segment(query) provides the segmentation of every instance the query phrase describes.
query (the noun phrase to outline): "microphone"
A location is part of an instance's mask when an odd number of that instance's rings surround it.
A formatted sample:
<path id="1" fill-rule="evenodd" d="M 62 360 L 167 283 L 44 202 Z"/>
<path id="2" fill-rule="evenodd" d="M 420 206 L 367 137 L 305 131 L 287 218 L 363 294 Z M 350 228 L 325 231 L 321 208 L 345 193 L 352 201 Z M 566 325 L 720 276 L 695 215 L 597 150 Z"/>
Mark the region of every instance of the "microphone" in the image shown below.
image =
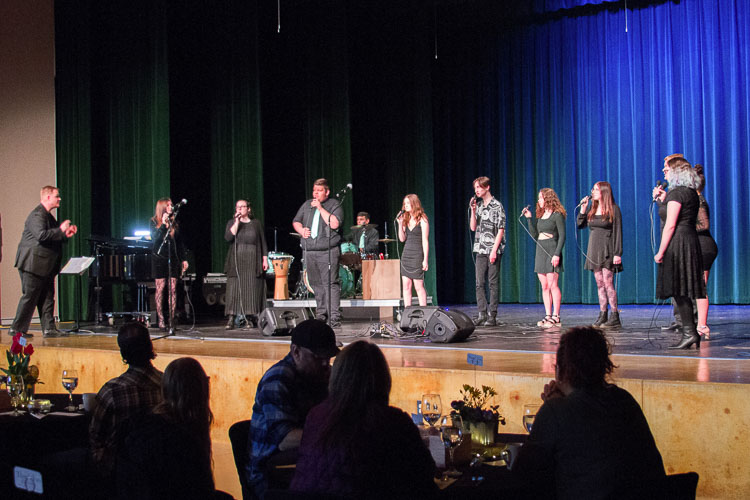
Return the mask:
<path id="1" fill-rule="evenodd" d="M 579 203 L 576 208 L 577 208 L 581 206 L 589 201 L 591 197 L 590 195 L 587 195 L 583 197 Z"/>
<path id="2" fill-rule="evenodd" d="M 182 206 L 187 204 L 188 203 L 187 199 L 184 198 L 174 206 L 176 207 L 174 208 L 178 209 Z"/>
<path id="3" fill-rule="evenodd" d="M 531 205 L 527 205 L 526 208 L 525 206 L 521 213 L 521 216 L 523 216 L 523 214 L 526 210 L 530 210 Z"/>
<path id="4" fill-rule="evenodd" d="M 396 220 L 400 218 L 403 215 L 404 211 L 402 210 L 400 210 L 396 216 L 395 218 Z"/>
<path id="5" fill-rule="evenodd" d="M 657 181 L 657 182 L 655 187 L 658 188 L 662 189 L 666 188 L 667 184 L 667 182 L 662 182 L 661 180 Z M 652 198 L 652 203 L 657 201 L 658 197 L 658 194 Z"/>
<path id="6" fill-rule="evenodd" d="M 348 191 L 352 189 L 353 187 L 352 183 L 347 183 L 345 187 L 340 190 L 335 196 L 337 198 L 341 197 L 342 196 Z"/>

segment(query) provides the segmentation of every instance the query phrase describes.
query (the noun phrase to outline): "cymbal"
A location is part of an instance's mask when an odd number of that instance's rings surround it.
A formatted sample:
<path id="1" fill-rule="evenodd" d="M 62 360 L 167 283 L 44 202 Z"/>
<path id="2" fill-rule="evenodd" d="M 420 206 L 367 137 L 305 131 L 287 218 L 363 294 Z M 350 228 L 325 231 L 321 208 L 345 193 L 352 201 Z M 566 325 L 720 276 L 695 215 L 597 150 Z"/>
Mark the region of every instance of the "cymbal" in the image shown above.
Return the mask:
<path id="1" fill-rule="evenodd" d="M 378 239 L 378 242 L 385 243 L 389 243 L 394 242 L 397 240 L 390 238 L 385 238 L 381 239 Z"/>
<path id="2" fill-rule="evenodd" d="M 290 232 L 289 235 L 296 238 L 301 238 L 301 235 L 299 233 L 295 232 Z"/>
<path id="3" fill-rule="evenodd" d="M 361 225 L 355 225 L 350 227 L 351 230 L 356 230 L 362 228 L 368 229 L 372 228 L 376 228 L 379 226 L 376 224 L 368 224 L 363 226 Z"/>

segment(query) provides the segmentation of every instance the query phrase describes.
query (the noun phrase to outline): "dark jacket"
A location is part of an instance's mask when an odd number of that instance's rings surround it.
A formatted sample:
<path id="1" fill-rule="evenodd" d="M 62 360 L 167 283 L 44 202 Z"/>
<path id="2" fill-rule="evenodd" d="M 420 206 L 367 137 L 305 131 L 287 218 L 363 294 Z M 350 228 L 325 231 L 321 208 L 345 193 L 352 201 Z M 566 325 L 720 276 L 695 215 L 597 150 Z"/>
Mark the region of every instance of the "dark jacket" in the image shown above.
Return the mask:
<path id="1" fill-rule="evenodd" d="M 67 240 L 56 219 L 43 205 L 39 204 L 29 215 L 25 222 L 24 229 L 18 248 L 14 266 L 20 270 L 44 277 L 53 276 L 59 272 L 62 259 L 62 246 Z"/>

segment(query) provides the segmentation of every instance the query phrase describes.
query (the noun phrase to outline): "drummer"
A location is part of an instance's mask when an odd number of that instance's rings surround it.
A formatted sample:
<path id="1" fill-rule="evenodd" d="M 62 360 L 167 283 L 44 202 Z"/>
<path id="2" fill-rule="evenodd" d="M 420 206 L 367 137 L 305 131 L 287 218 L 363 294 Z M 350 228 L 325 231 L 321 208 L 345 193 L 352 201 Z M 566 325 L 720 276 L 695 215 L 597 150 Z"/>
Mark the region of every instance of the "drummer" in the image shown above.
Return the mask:
<path id="1" fill-rule="evenodd" d="M 348 239 L 356 246 L 360 254 L 375 254 L 378 250 L 378 244 L 379 234 L 375 225 L 370 225 L 370 216 L 368 212 L 361 211 L 357 214 L 356 219 L 357 226 L 353 226 Z"/>

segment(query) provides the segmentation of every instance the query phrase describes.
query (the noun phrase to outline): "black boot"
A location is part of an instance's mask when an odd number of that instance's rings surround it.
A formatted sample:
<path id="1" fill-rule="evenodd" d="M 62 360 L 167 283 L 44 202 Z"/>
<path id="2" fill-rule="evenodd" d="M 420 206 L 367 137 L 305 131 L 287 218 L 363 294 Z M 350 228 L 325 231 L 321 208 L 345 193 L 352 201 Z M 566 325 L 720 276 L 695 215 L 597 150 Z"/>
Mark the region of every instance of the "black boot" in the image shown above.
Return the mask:
<path id="1" fill-rule="evenodd" d="M 700 347 L 700 337 L 697 333 L 695 326 L 682 326 L 682 335 L 681 339 L 677 344 L 669 346 L 669 349 L 689 349 L 695 343 L 698 350 Z"/>
<path id="2" fill-rule="evenodd" d="M 619 312 L 613 311 L 610 315 L 608 320 L 601 326 L 604 328 L 617 328 L 621 327 L 621 324 L 619 316 Z"/>
<path id="3" fill-rule="evenodd" d="M 479 312 L 477 317 L 473 320 L 474 325 L 479 326 L 483 326 L 483 324 L 488 320 L 487 313 L 484 311 L 480 312 Z"/>
<path id="4" fill-rule="evenodd" d="M 496 318 L 496 313 L 494 314 L 490 313 L 486 321 L 482 323 L 482 326 L 496 326 L 497 323 Z"/>
<path id="5" fill-rule="evenodd" d="M 606 309 L 602 311 L 600 309 L 599 315 L 597 319 L 593 324 L 592 326 L 598 327 L 602 326 L 605 322 L 607 322 L 608 317 L 608 313 Z"/>
<path id="6" fill-rule="evenodd" d="M 227 323 L 225 327 L 225 330 L 230 330 L 234 329 L 235 325 L 235 315 L 230 315 L 229 314 Z"/>

